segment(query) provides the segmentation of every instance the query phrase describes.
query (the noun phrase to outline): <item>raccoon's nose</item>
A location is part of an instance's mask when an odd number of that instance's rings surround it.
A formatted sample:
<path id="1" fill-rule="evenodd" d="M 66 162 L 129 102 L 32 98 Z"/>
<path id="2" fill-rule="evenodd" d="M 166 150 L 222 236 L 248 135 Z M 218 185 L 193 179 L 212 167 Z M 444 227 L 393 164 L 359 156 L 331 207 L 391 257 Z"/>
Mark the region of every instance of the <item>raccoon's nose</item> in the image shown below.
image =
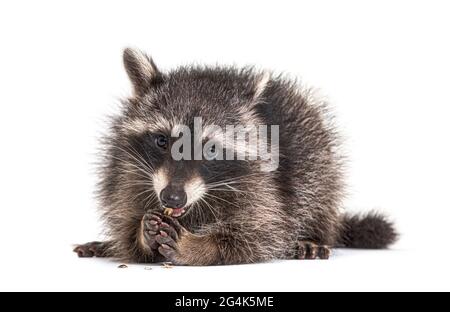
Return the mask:
<path id="1" fill-rule="evenodd" d="M 182 189 L 178 188 L 175 188 L 171 186 L 168 186 L 162 190 L 160 194 L 160 198 L 163 205 L 164 206 L 168 208 L 183 208 L 186 204 L 187 200 L 187 196 L 186 192 Z"/>

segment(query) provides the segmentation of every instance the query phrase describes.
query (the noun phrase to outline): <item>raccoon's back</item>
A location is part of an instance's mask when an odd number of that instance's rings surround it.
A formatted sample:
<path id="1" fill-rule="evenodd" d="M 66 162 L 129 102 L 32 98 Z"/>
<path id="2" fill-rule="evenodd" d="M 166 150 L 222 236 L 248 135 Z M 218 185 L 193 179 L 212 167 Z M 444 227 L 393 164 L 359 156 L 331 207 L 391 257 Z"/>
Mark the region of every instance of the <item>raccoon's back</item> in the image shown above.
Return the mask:
<path id="1" fill-rule="evenodd" d="M 338 232 L 339 220 L 338 208 L 341 204 L 344 185 L 343 180 L 343 161 L 339 152 L 340 142 L 339 136 L 332 125 L 332 117 L 328 111 L 327 104 L 316 99 L 312 90 L 304 89 L 291 82 L 280 78 L 272 81 L 267 87 L 263 95 L 264 101 L 258 105 L 259 112 L 266 123 L 273 125 L 279 125 L 280 155 L 280 164 L 276 173 L 280 192 L 283 197 L 284 202 L 288 205 L 287 210 L 300 218 L 316 218 L 311 223 L 325 221 Z"/>

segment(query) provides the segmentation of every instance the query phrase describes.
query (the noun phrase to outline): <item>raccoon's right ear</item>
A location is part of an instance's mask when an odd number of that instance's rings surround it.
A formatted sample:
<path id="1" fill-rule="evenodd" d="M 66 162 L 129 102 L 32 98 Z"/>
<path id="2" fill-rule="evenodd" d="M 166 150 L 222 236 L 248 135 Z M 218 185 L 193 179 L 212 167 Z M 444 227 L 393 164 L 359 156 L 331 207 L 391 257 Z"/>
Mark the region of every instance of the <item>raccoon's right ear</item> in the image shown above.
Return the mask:
<path id="1" fill-rule="evenodd" d="M 151 58 L 141 51 L 129 48 L 126 48 L 123 53 L 123 60 L 126 71 L 132 83 L 134 90 L 135 95 L 140 96 L 144 95 L 151 87 L 158 83 L 162 81 L 162 75 Z"/>

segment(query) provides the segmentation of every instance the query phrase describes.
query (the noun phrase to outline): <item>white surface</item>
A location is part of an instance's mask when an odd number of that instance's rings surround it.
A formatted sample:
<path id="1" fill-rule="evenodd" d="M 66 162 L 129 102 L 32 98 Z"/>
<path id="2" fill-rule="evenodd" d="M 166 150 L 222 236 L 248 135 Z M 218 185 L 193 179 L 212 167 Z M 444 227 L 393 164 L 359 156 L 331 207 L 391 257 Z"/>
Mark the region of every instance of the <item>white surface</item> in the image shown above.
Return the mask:
<path id="1" fill-rule="evenodd" d="M 15 1 L 0 3 L 0 244 L 0 290 L 359 290 L 449 290 L 448 244 L 449 234 L 449 121 L 450 26 L 448 1 L 317 1 L 303 2 L 227 1 L 222 3 L 207 1 L 121 1 L 78 1 L 69 3 L 58 1 Z M 129 93 L 129 85 L 121 63 L 121 49 L 129 45 L 139 47 L 151 53 L 161 68 L 166 69 L 188 63 L 252 64 L 286 72 L 322 89 L 334 105 L 342 131 L 347 138 L 346 148 L 350 159 L 348 179 L 351 189 L 346 205 L 352 210 L 383 209 L 395 218 L 403 238 L 391 251 L 338 251 L 331 261 L 302 262 L 294 261 L 255 265 L 197 268 L 183 267 L 146 270 L 141 265 L 119 270 L 117 264 L 95 259 L 78 259 L 71 252 L 71 244 L 96 239 L 100 230 L 92 195 L 95 181 L 94 167 L 97 138 L 104 126 L 104 116 L 113 111 L 118 98 Z"/>

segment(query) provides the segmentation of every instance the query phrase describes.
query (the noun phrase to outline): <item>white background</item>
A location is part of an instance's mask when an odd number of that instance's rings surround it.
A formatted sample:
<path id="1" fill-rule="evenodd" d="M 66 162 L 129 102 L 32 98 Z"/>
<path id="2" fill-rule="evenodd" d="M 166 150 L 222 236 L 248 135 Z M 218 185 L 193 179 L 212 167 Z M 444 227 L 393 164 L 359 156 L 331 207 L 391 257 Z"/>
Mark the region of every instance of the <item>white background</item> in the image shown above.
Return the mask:
<path id="1" fill-rule="evenodd" d="M 448 1 L 222 1 L 44 1 L 1 1 L 0 9 L 0 290 L 211 290 L 291 290 L 449 290 L 450 270 L 448 266 L 449 222 L 449 137 L 450 9 Z M 166 70 L 188 63 L 251 64 L 287 73 L 321 89 L 333 105 L 343 134 L 350 160 L 348 173 L 349 193 L 346 205 L 351 210 L 381 209 L 392 216 L 402 234 L 400 242 L 389 251 L 337 251 L 331 260 L 310 262 L 288 261 L 266 264 L 220 267 L 179 267 L 167 269 L 156 266 L 149 270 L 135 264 L 125 269 L 117 269 L 117 263 L 94 259 L 79 259 L 71 251 L 71 244 L 100 238 L 94 195 L 97 138 L 105 127 L 104 117 L 116 109 L 119 98 L 129 94 L 130 87 L 121 62 L 122 49 L 127 46 L 136 46 L 150 53 L 161 68 Z"/>

